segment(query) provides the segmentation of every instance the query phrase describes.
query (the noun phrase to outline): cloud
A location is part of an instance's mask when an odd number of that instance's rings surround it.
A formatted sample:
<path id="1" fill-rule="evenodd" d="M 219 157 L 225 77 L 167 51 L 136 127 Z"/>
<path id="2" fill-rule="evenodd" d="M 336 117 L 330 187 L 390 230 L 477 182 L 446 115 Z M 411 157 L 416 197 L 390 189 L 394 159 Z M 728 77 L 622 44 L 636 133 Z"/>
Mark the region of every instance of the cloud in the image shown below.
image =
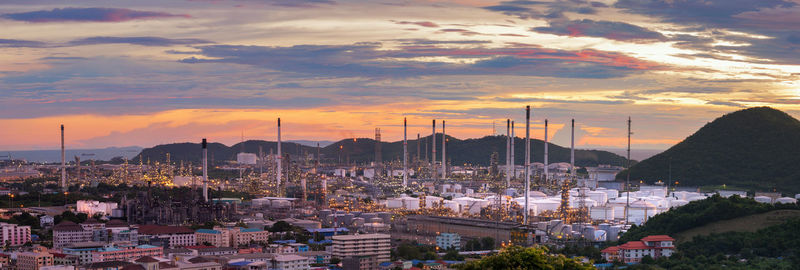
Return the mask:
<path id="1" fill-rule="evenodd" d="M 50 10 L 45 10 L 17 13 L 10 13 L 1 15 L 1 17 L 8 19 L 35 23 L 56 22 L 67 22 L 71 21 L 78 22 L 121 22 L 133 20 L 180 17 L 187 18 L 191 16 L 187 15 L 173 14 L 164 12 L 144 11 L 120 8 L 70 8 L 57 8 Z"/>
<path id="2" fill-rule="evenodd" d="M 36 48 L 46 47 L 48 45 L 47 44 L 43 42 L 26 40 L 6 39 L 0 39 L 0 47 L 7 48 L 21 48 L 25 47 Z"/>
<path id="3" fill-rule="evenodd" d="M 97 37 L 92 37 L 75 40 L 68 43 L 69 46 L 93 45 L 100 44 L 129 44 L 147 46 L 162 46 L 183 45 L 202 44 L 215 43 L 210 41 L 199 39 L 174 39 L 148 36 L 136 37 L 119 37 L 99 36 Z"/>
<path id="4" fill-rule="evenodd" d="M 576 104 L 597 104 L 610 105 L 629 104 L 634 102 L 630 100 L 600 100 L 572 99 L 554 99 L 532 98 L 497 98 L 496 100 L 504 102 L 512 102 L 516 103 L 529 102 L 559 103 Z"/>
<path id="5" fill-rule="evenodd" d="M 271 70 L 296 73 L 345 77 L 406 77 L 444 75 L 488 75 L 497 74 L 504 75 L 591 78 L 607 78 L 620 77 L 646 70 L 659 68 L 657 65 L 621 54 L 593 50 L 569 51 L 546 49 L 536 47 L 451 49 L 445 48 L 408 48 L 393 50 L 384 50 L 379 43 L 359 43 L 361 44 L 335 46 L 327 45 L 300 45 L 289 47 L 243 46 L 221 45 L 197 46 L 203 58 L 191 57 L 180 61 L 184 63 L 232 63 L 256 66 Z M 427 60 L 426 59 L 446 58 L 454 61 Z"/>
<path id="6" fill-rule="evenodd" d="M 745 107 L 744 105 L 734 102 L 722 101 L 717 100 L 713 101 L 707 101 L 706 104 L 713 105 L 725 106 L 738 107 Z"/>
<path id="7" fill-rule="evenodd" d="M 415 25 L 425 27 L 434 28 L 439 27 L 439 25 L 433 22 L 427 21 L 396 21 L 392 20 L 393 23 L 404 25 Z"/>
<path id="8" fill-rule="evenodd" d="M 601 37 L 614 40 L 639 42 L 660 41 L 666 40 L 666 37 L 659 33 L 642 27 L 622 22 L 598 21 L 585 19 L 583 20 L 556 22 L 551 22 L 549 26 L 545 27 L 537 27 L 530 29 L 536 32 L 577 37 L 585 36 L 596 37 Z"/>
<path id="9" fill-rule="evenodd" d="M 665 88 L 645 90 L 637 92 L 639 94 L 645 94 L 649 95 L 667 93 L 677 93 L 700 94 L 730 93 L 734 90 L 722 87 L 669 87 Z"/>

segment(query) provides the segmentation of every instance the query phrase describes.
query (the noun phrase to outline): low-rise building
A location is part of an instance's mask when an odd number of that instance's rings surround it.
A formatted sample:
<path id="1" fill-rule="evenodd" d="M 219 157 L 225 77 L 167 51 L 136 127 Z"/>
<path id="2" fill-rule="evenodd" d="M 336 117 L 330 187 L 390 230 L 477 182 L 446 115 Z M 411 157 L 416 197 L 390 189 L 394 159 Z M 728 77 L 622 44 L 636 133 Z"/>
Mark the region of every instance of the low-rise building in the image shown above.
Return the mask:
<path id="1" fill-rule="evenodd" d="M 626 263 L 639 263 L 644 256 L 649 256 L 655 259 L 662 257 L 669 257 L 675 252 L 674 239 L 666 235 L 654 235 L 645 237 L 638 241 L 631 241 L 621 245 L 609 247 L 601 251 L 604 258 L 609 261 L 620 261 Z"/>
<path id="2" fill-rule="evenodd" d="M 17 254 L 17 258 L 16 267 L 17 270 L 40 270 L 41 267 L 46 266 L 53 266 L 53 255 L 49 253 L 45 252 L 22 252 Z"/>
<path id="3" fill-rule="evenodd" d="M 149 241 L 156 239 L 163 243 L 164 248 L 173 248 L 178 247 L 191 246 L 196 244 L 195 232 L 188 227 L 178 226 L 145 225 L 141 225 L 138 229 L 138 234 L 140 239 L 145 238 Z"/>
<path id="4" fill-rule="evenodd" d="M 270 269 L 295 270 L 302 270 L 309 269 L 309 258 L 302 256 L 295 255 L 291 254 L 284 255 L 278 255 L 272 260 L 272 264 Z"/>
<path id="5" fill-rule="evenodd" d="M 436 236 L 436 243 L 439 248 L 445 250 L 452 248 L 456 250 L 460 250 L 461 240 L 460 235 L 456 233 L 442 233 Z"/>
<path id="6" fill-rule="evenodd" d="M 92 252 L 92 261 L 95 262 L 118 261 L 126 261 L 148 256 L 163 256 L 163 247 L 148 245 L 140 245 L 133 247 L 125 247 L 121 248 L 117 247 L 106 247 L 96 251 Z"/>
<path id="7" fill-rule="evenodd" d="M 197 245 L 212 245 L 218 247 L 230 247 L 230 234 L 229 230 L 225 229 L 219 229 L 221 230 L 213 229 L 198 229 L 195 233 L 195 237 Z"/>

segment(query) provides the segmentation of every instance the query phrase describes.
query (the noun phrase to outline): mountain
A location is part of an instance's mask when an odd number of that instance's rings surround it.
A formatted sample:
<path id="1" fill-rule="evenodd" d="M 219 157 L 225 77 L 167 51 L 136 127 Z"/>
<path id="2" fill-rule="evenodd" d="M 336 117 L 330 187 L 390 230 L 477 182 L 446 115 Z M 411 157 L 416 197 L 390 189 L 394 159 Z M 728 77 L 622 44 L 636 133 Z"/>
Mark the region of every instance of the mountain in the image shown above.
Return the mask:
<path id="1" fill-rule="evenodd" d="M 668 181 L 670 162 L 672 179 L 682 186 L 698 186 L 721 185 L 759 191 L 776 189 L 786 192 L 800 192 L 800 153 L 800 121 L 779 110 L 767 107 L 757 107 L 742 110 L 727 114 L 709 123 L 678 144 L 659 154 L 645 160 L 631 167 L 631 180 L 641 180 L 650 183 L 660 180 Z M 625 179 L 626 171 L 617 175 L 617 179 Z"/>
<path id="2" fill-rule="evenodd" d="M 463 140 L 448 136 L 447 157 L 451 165 L 470 164 L 489 165 L 492 152 L 498 152 L 500 159 L 499 164 L 505 164 L 505 154 L 506 138 L 502 136 L 489 136 L 477 139 L 467 139 Z M 320 149 L 323 163 L 347 162 L 364 163 L 375 161 L 375 140 L 366 138 L 356 138 L 340 140 Z M 158 161 L 165 160 L 166 153 L 170 153 L 172 161 L 182 161 L 200 162 L 201 148 L 199 143 L 177 143 L 173 144 L 160 145 L 142 150 L 141 154 L 132 160 L 137 161 L 141 158 L 145 160 Z M 228 147 L 219 143 L 209 143 L 209 158 L 218 162 L 225 160 L 235 160 L 236 154 L 242 151 L 242 143 L 246 153 L 259 153 L 259 145 L 264 153 L 276 152 L 276 142 L 251 140 Z M 595 166 L 599 164 L 608 164 L 620 166 L 624 163 L 625 158 L 607 151 L 593 150 L 582 150 L 576 149 L 575 154 L 576 166 Z M 382 156 L 382 161 L 397 160 L 402 160 L 402 141 L 395 142 L 381 142 Z M 316 148 L 293 142 L 283 142 L 282 151 L 295 158 L 299 154 L 316 154 Z M 570 149 L 549 143 L 549 155 L 551 163 L 560 162 L 569 162 Z M 543 162 L 543 140 L 531 140 L 532 155 L 531 162 Z M 522 164 L 524 160 L 524 138 L 515 138 L 515 156 L 516 164 Z M 417 139 L 408 141 L 409 161 L 417 157 Z M 426 154 L 426 145 L 430 156 L 430 136 L 420 138 L 422 151 L 420 157 L 425 160 Z M 441 160 L 441 134 L 437 134 L 437 160 Z"/>

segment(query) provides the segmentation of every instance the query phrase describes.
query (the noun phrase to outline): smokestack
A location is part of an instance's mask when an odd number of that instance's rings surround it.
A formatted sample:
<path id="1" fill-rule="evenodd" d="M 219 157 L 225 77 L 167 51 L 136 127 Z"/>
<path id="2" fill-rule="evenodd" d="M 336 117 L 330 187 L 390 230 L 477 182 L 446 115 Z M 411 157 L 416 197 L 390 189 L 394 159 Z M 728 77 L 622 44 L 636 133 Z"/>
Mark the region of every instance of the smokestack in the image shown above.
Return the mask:
<path id="1" fill-rule="evenodd" d="M 546 184 L 548 183 L 549 173 L 548 164 L 549 166 L 549 156 L 548 158 L 549 153 L 548 138 L 548 121 L 549 120 L 545 119 L 545 124 L 544 145 L 544 161 L 543 159 L 544 167 L 544 183 Z"/>
<path id="2" fill-rule="evenodd" d="M 432 153 L 431 164 L 432 168 L 431 170 L 433 178 L 436 179 L 438 174 L 436 168 L 436 139 L 435 141 L 436 135 L 436 122 L 435 118 L 432 122 Z"/>
<path id="3" fill-rule="evenodd" d="M 443 133 L 442 144 L 442 179 L 446 179 L 447 170 L 446 165 L 446 139 L 445 126 L 445 122 L 443 119 L 442 124 L 442 129 Z"/>
<path id="4" fill-rule="evenodd" d="M 281 187 L 280 189 L 282 177 L 282 161 L 281 138 L 281 123 L 280 118 L 278 118 L 277 123 L 277 158 L 276 163 L 277 161 L 277 174 L 276 178 L 277 188 L 277 193 L 279 197 L 281 193 Z"/>
<path id="5" fill-rule="evenodd" d="M 203 197 L 205 202 L 209 202 L 208 193 L 208 178 L 207 165 L 208 155 L 207 146 L 207 142 L 206 138 L 202 138 L 202 159 L 203 165 L 202 163 L 203 177 Z"/>
<path id="6" fill-rule="evenodd" d="M 511 138 L 510 134 L 511 128 L 510 123 L 510 119 L 507 119 L 507 135 L 506 156 L 506 169 L 506 187 L 510 189 L 510 176 L 511 156 Z"/>
<path id="7" fill-rule="evenodd" d="M 511 121 L 511 157 L 512 175 L 515 179 L 516 177 L 515 156 L 515 134 L 514 121 Z"/>
<path id="8" fill-rule="evenodd" d="M 571 177 L 574 178 L 575 177 L 574 158 L 574 119 L 572 119 L 571 122 L 571 146 L 570 155 L 571 153 L 570 161 L 571 167 L 570 169 L 571 173 Z"/>
<path id="9" fill-rule="evenodd" d="M 63 123 L 60 127 L 61 131 L 61 184 L 63 191 L 67 192 L 68 188 L 67 186 L 66 169 L 65 148 L 64 131 L 64 127 Z"/>
<path id="10" fill-rule="evenodd" d="M 524 213 L 524 219 L 523 224 L 526 225 L 528 224 L 529 207 L 529 200 L 530 178 L 530 131 L 530 106 L 526 106 L 526 128 L 525 151 L 525 161 L 524 165 L 525 169 L 525 175 L 524 194 L 525 198 Z"/>
<path id="11" fill-rule="evenodd" d="M 408 175 L 407 177 L 408 171 L 408 167 L 407 162 L 408 158 L 407 141 L 407 120 L 408 119 L 404 118 L 404 128 L 403 149 L 403 165 L 404 169 L 403 174 L 403 188 L 407 188 Z"/>
<path id="12" fill-rule="evenodd" d="M 420 135 L 418 132 L 417 137 L 417 162 L 419 162 L 421 157 L 421 146 Z"/>

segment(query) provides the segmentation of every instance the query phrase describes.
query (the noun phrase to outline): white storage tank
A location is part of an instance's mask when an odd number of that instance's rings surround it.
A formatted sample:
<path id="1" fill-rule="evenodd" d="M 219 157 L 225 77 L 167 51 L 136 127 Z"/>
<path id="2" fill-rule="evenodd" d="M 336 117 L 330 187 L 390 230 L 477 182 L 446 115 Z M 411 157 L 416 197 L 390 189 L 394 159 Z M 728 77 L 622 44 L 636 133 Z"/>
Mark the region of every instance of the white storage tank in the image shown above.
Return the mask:
<path id="1" fill-rule="evenodd" d="M 788 197 L 783 197 L 775 200 L 776 203 L 789 204 L 795 204 L 797 203 L 797 199 L 792 198 Z"/>
<path id="2" fill-rule="evenodd" d="M 592 207 L 590 210 L 590 216 L 592 220 L 612 220 L 615 218 L 614 207 L 612 206 L 595 206 L 597 207 Z"/>
<path id="3" fill-rule="evenodd" d="M 589 198 L 595 201 L 599 204 L 602 205 L 608 202 L 608 195 L 606 192 L 600 191 L 591 191 L 587 193 L 588 198 Z"/>
<path id="4" fill-rule="evenodd" d="M 607 198 L 609 199 L 613 199 L 619 197 L 619 191 L 615 189 L 602 189 L 604 190 L 598 189 L 600 191 L 604 192 L 608 195 Z"/>
<path id="5" fill-rule="evenodd" d="M 772 198 L 765 196 L 758 196 L 754 197 L 754 199 L 756 202 L 765 203 L 772 203 Z"/>
<path id="6" fill-rule="evenodd" d="M 443 198 L 435 196 L 425 196 L 425 207 L 427 208 L 431 208 L 442 204 Z"/>
<path id="7" fill-rule="evenodd" d="M 453 212 L 460 213 L 461 211 L 461 204 L 460 204 L 457 202 L 449 200 L 445 200 L 444 203 L 444 207 L 451 209 Z"/>
<path id="8" fill-rule="evenodd" d="M 581 203 L 582 202 L 583 202 L 583 206 L 591 208 L 597 205 L 596 201 L 593 200 L 589 198 L 582 198 L 584 199 L 578 198 L 571 198 L 570 201 L 570 207 L 573 208 L 579 208 Z"/>
<path id="9" fill-rule="evenodd" d="M 643 200 L 637 200 L 639 201 L 632 202 L 629 209 L 628 220 L 633 223 L 641 225 L 645 222 L 651 217 L 658 213 L 657 207 L 651 203 Z"/>
<path id="10" fill-rule="evenodd" d="M 537 211 L 537 215 L 545 211 L 557 211 L 560 204 L 560 202 L 552 200 L 546 199 L 540 199 L 532 202 L 532 204 L 536 205 Z"/>
<path id="11" fill-rule="evenodd" d="M 594 238 L 593 241 L 599 242 L 603 242 L 607 241 L 607 234 L 605 230 L 596 230 L 594 234 Z"/>

